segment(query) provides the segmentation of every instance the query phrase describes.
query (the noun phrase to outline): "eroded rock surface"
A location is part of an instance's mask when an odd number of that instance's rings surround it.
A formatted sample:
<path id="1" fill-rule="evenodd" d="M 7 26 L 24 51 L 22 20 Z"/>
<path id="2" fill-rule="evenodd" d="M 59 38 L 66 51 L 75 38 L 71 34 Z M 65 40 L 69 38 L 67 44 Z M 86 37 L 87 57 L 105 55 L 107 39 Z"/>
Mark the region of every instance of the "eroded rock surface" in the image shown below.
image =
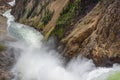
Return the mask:
<path id="1" fill-rule="evenodd" d="M 69 30 L 72 30 L 74 28 L 74 24 L 76 24 L 78 20 L 87 14 L 94 6 L 98 0 L 85 0 L 87 1 L 81 0 L 25 0 L 27 1 L 23 0 L 16 0 L 16 4 L 13 8 L 11 13 L 15 16 L 16 20 L 17 21 L 21 23 L 29 25 L 37 29 L 38 30 L 42 31 L 42 32 L 46 39 L 47 38 L 48 38 L 56 27 L 57 25 L 57 23 L 59 19 L 62 15 L 62 13 L 66 12 L 65 13 L 66 16 L 62 16 L 66 18 L 65 20 L 63 19 L 65 21 L 60 21 L 60 23 L 66 22 L 66 23 L 62 25 L 66 25 L 67 22 L 68 24 L 68 22 L 71 18 L 73 22 L 69 22 L 70 23 L 66 26 L 62 26 L 65 27 L 67 27 L 65 32 L 66 32 L 67 36 L 71 31 Z M 73 13 L 73 10 L 74 12 L 76 8 L 77 9 L 75 13 L 79 14 L 79 15 L 75 17 Z M 65 10 L 66 8 L 70 8 L 69 10 Z M 69 5 L 69 4 L 72 6 L 71 8 Z M 70 15 L 70 17 L 67 16 Z M 57 32 L 56 29 L 55 31 Z M 72 10 L 72 14 L 71 12 Z M 68 15 L 67 13 L 68 11 Z M 84 12 L 86 13 L 83 13 Z M 67 31 L 68 30 L 70 31 Z"/>
<path id="2" fill-rule="evenodd" d="M 89 58 L 93 59 L 97 66 L 110 66 L 114 63 L 120 63 L 120 13 L 120 1 L 118 0 L 101 0 L 95 8 L 85 17 L 81 20 L 76 29 L 73 30 L 72 33 L 62 40 L 63 44 L 65 45 L 63 53 L 65 56 L 71 58 L 79 55 L 80 54 Z"/>
<path id="3" fill-rule="evenodd" d="M 46 15 L 44 14 L 48 14 L 45 12 L 49 12 L 48 9 L 49 3 L 50 5 L 53 0 L 16 0 L 16 4 L 13 8 L 11 13 L 15 16 L 17 22 L 18 20 L 21 24 L 22 23 L 35 27 L 33 28 L 38 28 L 36 29 L 41 30 L 42 29 L 41 24 L 42 26 L 41 22 L 42 18 Z"/>
<path id="4" fill-rule="evenodd" d="M 38 30 L 42 31 L 45 36 L 49 37 L 49 36 L 54 34 L 55 36 L 59 37 L 58 48 L 64 56 L 70 59 L 79 55 L 80 55 L 93 59 L 94 63 L 98 66 L 110 66 L 114 63 L 120 63 L 120 49 L 119 51 L 120 45 L 120 35 L 119 37 L 120 29 L 120 4 L 120 0 L 68 0 L 68 3 L 67 0 L 16 0 L 16 4 L 13 9 L 12 12 L 16 19 L 16 21 L 32 26 Z M 42 21 L 44 20 L 48 22 L 44 25 L 43 25 Z M 49 11 L 51 12 L 52 10 L 53 14 L 54 15 L 49 15 Z M 64 4 L 64 5 L 60 7 L 60 4 Z M 73 7 L 67 5 L 71 4 Z M 76 13 L 76 15 L 74 13 L 73 11 L 77 12 Z M 78 14 L 80 15 L 76 16 Z M 61 24 L 59 25 L 56 24 Z"/>

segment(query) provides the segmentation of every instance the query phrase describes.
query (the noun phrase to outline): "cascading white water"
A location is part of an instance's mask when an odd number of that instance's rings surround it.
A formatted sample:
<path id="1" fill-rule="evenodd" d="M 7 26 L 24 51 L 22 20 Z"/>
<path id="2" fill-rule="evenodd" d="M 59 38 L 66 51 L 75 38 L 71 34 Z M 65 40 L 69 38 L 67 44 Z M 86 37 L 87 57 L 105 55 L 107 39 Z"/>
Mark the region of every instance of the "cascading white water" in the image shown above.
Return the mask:
<path id="1" fill-rule="evenodd" d="M 53 49 L 49 48 L 53 46 L 54 46 L 53 41 L 49 41 L 47 45 L 44 45 L 42 41 L 43 39 L 43 37 L 41 33 L 30 27 L 19 23 L 14 22 L 14 18 L 11 14 L 10 16 L 10 10 L 3 15 L 6 16 L 8 19 L 8 26 L 9 34 L 15 37 L 18 40 L 15 42 L 10 42 L 8 46 L 10 47 L 14 47 L 14 48 L 16 51 L 16 61 L 17 61 L 12 70 L 11 70 L 15 76 L 12 80 L 105 80 L 106 77 L 111 73 L 117 70 L 120 70 L 120 69 L 119 65 L 114 65 L 114 67 L 112 68 L 104 68 L 98 67 L 100 68 L 95 67 L 95 66 L 92 61 L 84 58 L 79 57 L 76 59 L 70 60 L 72 61 L 65 66 L 64 65 L 64 61 L 60 54 Z"/>
<path id="2" fill-rule="evenodd" d="M 10 4 L 12 6 L 16 5 L 15 4 L 15 0 L 12 0 L 14 1 L 7 3 Z"/>

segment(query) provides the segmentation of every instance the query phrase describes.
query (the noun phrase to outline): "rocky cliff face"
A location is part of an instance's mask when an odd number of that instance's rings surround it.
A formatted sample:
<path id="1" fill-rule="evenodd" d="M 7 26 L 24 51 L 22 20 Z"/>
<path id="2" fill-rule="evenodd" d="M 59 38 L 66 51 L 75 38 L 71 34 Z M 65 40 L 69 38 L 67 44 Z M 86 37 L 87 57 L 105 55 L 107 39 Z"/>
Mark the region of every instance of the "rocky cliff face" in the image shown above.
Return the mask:
<path id="1" fill-rule="evenodd" d="M 12 13 L 15 17 L 17 22 L 18 20 L 21 24 L 22 23 L 32 26 L 38 30 L 43 31 L 43 34 L 46 35 L 51 32 L 54 28 L 56 24 L 57 19 L 59 18 L 60 14 L 65 6 L 66 6 L 69 0 L 16 0 L 16 4 L 13 9 L 12 12 Z"/>
<path id="2" fill-rule="evenodd" d="M 64 44 L 64 49 L 63 54 L 68 57 L 70 58 L 76 56 L 77 56 L 80 54 L 89 58 L 93 59 L 97 66 L 109 66 L 113 64 L 114 63 L 120 63 L 120 42 L 120 22 L 120 1 L 118 0 L 101 0 L 98 4 L 88 15 L 84 17 L 73 31 L 66 38 L 62 39 L 62 43 Z"/>
<path id="3" fill-rule="evenodd" d="M 6 34 L 7 36 L 7 18 L 6 18 L 3 16 L 2 15 L 5 11 L 11 8 L 12 7 L 8 4 L 6 3 L 11 0 L 0 0 L 0 80 L 10 80 L 11 79 L 11 75 L 10 70 L 14 61 L 14 56 L 11 50 L 8 50 L 6 46 L 5 48 L 4 42 L 7 37 Z"/>
<path id="4" fill-rule="evenodd" d="M 58 9 L 63 6 L 59 5 L 60 2 L 61 4 L 66 1 L 62 0 L 55 0 L 57 1 L 51 0 L 16 0 L 16 4 L 13 9 L 12 12 L 12 14 L 16 17 L 16 21 L 18 21 L 25 24 L 32 26 L 35 28 L 37 28 L 39 30 L 43 29 L 47 23 L 51 20 L 53 14 L 56 14 L 57 10 Z M 56 18 L 55 16 L 54 20 Z M 58 13 L 60 13 L 59 11 Z M 56 16 L 58 16 L 57 14 Z"/>
<path id="5" fill-rule="evenodd" d="M 12 12 L 12 13 L 15 17 L 18 22 L 26 24 L 31 26 L 37 29 L 38 30 L 42 31 L 42 32 L 45 36 L 45 37 L 47 40 L 49 36 L 53 35 L 58 36 L 58 38 L 64 37 L 64 33 L 66 35 L 68 35 L 78 22 L 80 18 L 84 17 L 95 5 L 98 0 L 85 0 L 87 1 L 81 0 L 16 0 L 16 4 L 13 9 Z M 63 26 L 61 27 L 59 29 L 59 26 Z"/>
<path id="6" fill-rule="evenodd" d="M 45 36 L 46 39 L 50 36 L 57 36 L 58 40 L 59 40 L 58 47 L 58 48 L 64 56 L 70 59 L 79 55 L 81 55 L 89 58 L 94 60 L 95 64 L 98 66 L 110 66 L 114 63 L 116 62 L 120 63 L 120 53 L 120 49 L 119 51 L 120 45 L 119 43 L 120 39 L 120 35 L 119 37 L 120 29 L 120 14 L 119 16 L 120 10 L 120 1 L 118 0 L 69 0 L 16 0 L 16 4 L 12 10 L 12 14 L 16 17 L 16 21 L 33 26 L 35 28 L 42 31 L 42 32 Z"/>

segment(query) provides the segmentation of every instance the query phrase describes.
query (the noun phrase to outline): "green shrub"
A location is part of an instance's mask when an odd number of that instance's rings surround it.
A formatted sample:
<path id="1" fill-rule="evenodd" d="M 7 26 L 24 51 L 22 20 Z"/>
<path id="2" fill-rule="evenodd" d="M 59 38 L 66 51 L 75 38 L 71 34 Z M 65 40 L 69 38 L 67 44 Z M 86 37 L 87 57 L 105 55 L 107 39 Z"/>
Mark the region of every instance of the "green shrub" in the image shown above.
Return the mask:
<path id="1" fill-rule="evenodd" d="M 82 11 L 81 13 L 82 8 L 80 7 L 81 1 L 82 0 L 76 0 L 73 2 L 69 2 L 67 6 L 65 7 L 60 15 L 59 19 L 57 20 L 55 29 L 53 33 L 59 37 L 60 39 L 62 37 L 64 33 L 65 27 L 71 24 L 75 18 L 79 16 L 80 14 L 81 16 Z"/>

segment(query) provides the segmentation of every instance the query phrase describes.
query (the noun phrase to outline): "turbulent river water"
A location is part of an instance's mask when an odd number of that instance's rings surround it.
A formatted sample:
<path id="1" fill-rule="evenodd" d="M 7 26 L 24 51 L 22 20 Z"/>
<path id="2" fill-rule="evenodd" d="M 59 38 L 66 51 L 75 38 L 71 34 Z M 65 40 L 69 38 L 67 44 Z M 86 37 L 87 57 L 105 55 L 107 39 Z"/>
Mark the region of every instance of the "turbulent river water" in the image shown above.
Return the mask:
<path id="1" fill-rule="evenodd" d="M 14 49 L 15 54 L 16 62 L 11 71 L 14 75 L 15 77 L 11 80 L 106 80 L 107 77 L 112 73 L 116 71 L 120 70 L 120 68 L 118 64 L 113 64 L 115 65 L 111 68 L 99 67 L 95 67 L 94 63 L 90 60 L 83 58 L 79 57 L 70 61 L 68 64 L 64 65 L 64 60 L 60 54 L 56 51 L 55 52 L 54 45 L 55 47 L 54 41 L 53 39 L 49 40 L 46 44 L 43 42 L 43 36 L 41 33 L 30 27 L 29 26 L 14 22 L 14 17 L 10 14 L 10 10 L 9 10 L 3 15 L 6 16 L 8 19 L 8 27 L 9 35 L 10 35 L 16 38 L 18 40 L 15 42 L 9 42 L 8 46 L 14 48 L 15 50 Z"/>

